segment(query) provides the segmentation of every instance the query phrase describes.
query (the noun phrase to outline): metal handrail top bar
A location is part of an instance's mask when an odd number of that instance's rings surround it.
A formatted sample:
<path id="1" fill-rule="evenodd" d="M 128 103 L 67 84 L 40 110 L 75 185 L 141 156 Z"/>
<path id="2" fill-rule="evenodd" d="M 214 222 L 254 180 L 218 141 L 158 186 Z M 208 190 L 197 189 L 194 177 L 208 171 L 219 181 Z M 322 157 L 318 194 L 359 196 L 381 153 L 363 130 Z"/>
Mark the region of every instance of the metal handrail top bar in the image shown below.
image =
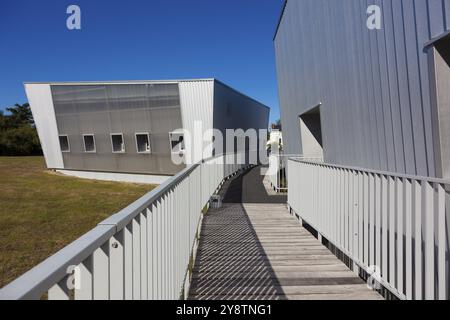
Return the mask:
<path id="1" fill-rule="evenodd" d="M 228 153 L 226 154 L 222 154 L 204 159 L 196 163 L 189 166 L 171 178 L 125 208 L 101 222 L 98 225 L 107 225 L 116 226 L 116 232 L 122 229 L 133 219 L 151 203 L 157 200 L 168 191 L 168 190 L 181 181 L 202 163 L 224 156 L 235 155 L 234 153 Z"/>
<path id="2" fill-rule="evenodd" d="M 353 167 L 349 166 L 332 164 L 321 162 L 317 162 L 304 160 L 293 157 L 290 157 L 288 160 L 296 162 L 309 164 L 314 165 L 324 166 L 339 169 L 343 169 L 347 170 L 358 171 L 367 173 L 388 176 L 390 176 L 399 178 L 417 180 L 421 180 L 426 181 L 432 183 L 437 183 L 441 184 L 450 185 L 450 179 L 433 178 L 431 177 L 417 176 L 386 171 L 369 169 L 365 168 L 357 167 Z"/>

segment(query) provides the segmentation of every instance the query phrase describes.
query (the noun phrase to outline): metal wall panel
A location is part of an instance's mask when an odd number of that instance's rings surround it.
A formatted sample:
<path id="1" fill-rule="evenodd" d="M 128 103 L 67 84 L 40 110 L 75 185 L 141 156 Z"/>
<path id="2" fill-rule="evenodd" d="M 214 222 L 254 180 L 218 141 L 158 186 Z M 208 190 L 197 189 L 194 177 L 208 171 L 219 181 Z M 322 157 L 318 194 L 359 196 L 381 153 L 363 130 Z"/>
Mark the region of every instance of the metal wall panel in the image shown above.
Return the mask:
<path id="1" fill-rule="evenodd" d="M 65 169 L 79 170 L 168 175 L 177 173 L 184 166 L 176 166 L 171 160 L 171 153 L 168 133 L 182 127 L 179 92 L 177 83 L 171 84 L 116 84 L 94 85 L 52 85 L 53 99 L 59 133 L 68 135 L 71 151 L 63 154 Z M 137 153 L 135 133 L 150 133 L 151 154 L 141 154 Z M 111 135 L 115 133 L 122 133 L 125 145 L 125 153 L 112 153 Z M 96 153 L 84 153 L 83 134 L 95 134 Z"/>
<path id="2" fill-rule="evenodd" d="M 298 116 L 322 102 L 321 115 L 325 162 L 425 176 L 436 176 L 431 110 L 429 70 L 427 55 L 424 45 L 430 40 L 449 30 L 450 0 L 340 0 L 336 1 L 322 0 L 288 0 L 275 39 L 276 60 L 285 152 L 291 154 L 302 154 Z M 366 26 L 368 5 L 378 4 L 382 10 L 382 30 L 369 30 Z"/>
<path id="3" fill-rule="evenodd" d="M 183 122 L 183 128 L 193 134 L 196 121 L 201 121 L 204 135 L 204 141 L 212 141 L 212 133 L 211 129 L 219 129 L 226 137 L 226 129 L 242 129 L 246 130 L 250 128 L 261 129 L 267 129 L 269 113 L 269 108 L 237 91 L 224 84 L 217 80 L 211 79 L 212 80 L 189 81 L 184 81 L 179 83 L 180 88 L 181 106 Z M 207 142 L 202 146 L 208 151 L 202 155 L 206 158 L 213 156 L 213 150 L 205 148 Z M 201 156 L 194 150 L 193 154 L 194 158 L 193 162 L 199 161 Z M 189 150 L 188 140 L 185 145 Z"/>
<path id="4" fill-rule="evenodd" d="M 220 130 L 224 136 L 224 147 L 226 147 L 226 129 L 242 129 L 246 131 L 249 129 L 254 129 L 259 130 L 268 128 L 269 113 L 270 109 L 266 106 L 250 98 L 222 83 L 218 81 L 215 81 L 214 92 L 214 103 L 213 126 L 216 129 Z M 261 141 L 262 144 L 265 145 L 265 141 Z M 231 150 L 225 150 L 229 152 Z"/>

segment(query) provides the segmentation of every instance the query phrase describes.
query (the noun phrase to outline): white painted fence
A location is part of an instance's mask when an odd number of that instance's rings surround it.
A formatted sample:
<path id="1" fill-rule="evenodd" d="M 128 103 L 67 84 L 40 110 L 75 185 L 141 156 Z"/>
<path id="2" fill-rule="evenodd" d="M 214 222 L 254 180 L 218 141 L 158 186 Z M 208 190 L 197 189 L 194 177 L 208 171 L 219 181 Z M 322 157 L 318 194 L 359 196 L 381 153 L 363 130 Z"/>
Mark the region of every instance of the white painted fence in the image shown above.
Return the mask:
<path id="1" fill-rule="evenodd" d="M 277 192 L 287 192 L 286 177 L 286 173 L 285 169 L 287 161 L 287 157 L 279 154 L 272 154 L 269 158 L 269 167 L 266 175 L 271 183 L 271 187 Z"/>
<path id="2" fill-rule="evenodd" d="M 350 258 L 361 268 L 370 273 L 378 267 L 381 272 L 379 282 L 390 291 L 402 299 L 449 299 L 448 225 L 449 203 L 449 181 L 365 170 L 363 169 L 308 162 L 291 159 L 288 162 L 288 179 L 289 183 L 288 202 L 292 210 L 330 242 Z"/>
<path id="3" fill-rule="evenodd" d="M 281 153 L 279 154 L 271 154 L 269 158 L 269 167 L 266 175 L 273 189 L 277 192 L 287 192 L 288 189 L 287 172 L 286 168 L 288 159 L 293 158 L 298 160 L 316 162 L 323 162 L 323 157 L 315 157 L 293 156 L 285 155 Z"/>
<path id="4" fill-rule="evenodd" d="M 202 217 L 202 210 L 225 178 L 248 166 L 235 164 L 234 155 L 223 155 L 188 167 L 165 183 L 121 211 L 102 222 L 96 227 L 7 286 L 0 290 L 0 299 L 38 299 L 48 292 L 48 299 L 135 299 L 177 299 L 185 297 L 189 286 L 189 265 L 192 261 L 191 254 L 195 254 L 198 230 Z"/>

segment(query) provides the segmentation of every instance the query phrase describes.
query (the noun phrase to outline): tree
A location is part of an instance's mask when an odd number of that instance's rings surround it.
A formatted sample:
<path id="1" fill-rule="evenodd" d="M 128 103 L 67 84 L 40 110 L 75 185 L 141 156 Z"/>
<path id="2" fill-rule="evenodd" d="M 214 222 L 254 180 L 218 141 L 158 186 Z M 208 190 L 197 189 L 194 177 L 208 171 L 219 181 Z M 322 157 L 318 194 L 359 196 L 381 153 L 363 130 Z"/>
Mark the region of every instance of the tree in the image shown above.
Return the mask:
<path id="1" fill-rule="evenodd" d="M 21 105 L 17 103 L 14 107 L 10 107 L 5 110 L 10 113 L 6 115 L 0 110 L 0 156 L 17 156 L 40 155 L 42 152 L 34 122 L 29 104 L 26 103 Z"/>
<path id="2" fill-rule="evenodd" d="M 11 126 L 16 128 L 21 126 L 24 125 L 28 125 L 34 127 L 34 122 L 30 106 L 28 103 L 22 104 L 24 105 L 17 104 L 16 103 L 14 107 L 10 107 L 6 109 L 10 114 L 9 118 L 10 124 Z"/>

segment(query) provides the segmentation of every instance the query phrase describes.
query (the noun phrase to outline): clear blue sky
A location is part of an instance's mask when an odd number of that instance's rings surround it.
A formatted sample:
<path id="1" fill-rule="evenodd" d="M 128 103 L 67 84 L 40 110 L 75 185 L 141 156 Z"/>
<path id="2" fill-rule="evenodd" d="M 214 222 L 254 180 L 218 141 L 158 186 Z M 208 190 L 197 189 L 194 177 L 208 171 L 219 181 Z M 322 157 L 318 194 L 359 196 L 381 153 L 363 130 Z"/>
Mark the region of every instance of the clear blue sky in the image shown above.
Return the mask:
<path id="1" fill-rule="evenodd" d="M 282 4 L 281 0 L 132 0 L 125 1 L 89 0 L 46 0 L 10 0 L 0 2 L 0 109 L 27 101 L 22 82 L 31 81 L 131 80 L 193 78 L 206 78 L 215 77 L 271 107 L 271 121 L 278 119 L 279 114 L 274 49 L 272 40 Z M 82 30 L 70 31 L 66 28 L 66 10 L 69 4 L 78 4 L 82 12 Z"/>

